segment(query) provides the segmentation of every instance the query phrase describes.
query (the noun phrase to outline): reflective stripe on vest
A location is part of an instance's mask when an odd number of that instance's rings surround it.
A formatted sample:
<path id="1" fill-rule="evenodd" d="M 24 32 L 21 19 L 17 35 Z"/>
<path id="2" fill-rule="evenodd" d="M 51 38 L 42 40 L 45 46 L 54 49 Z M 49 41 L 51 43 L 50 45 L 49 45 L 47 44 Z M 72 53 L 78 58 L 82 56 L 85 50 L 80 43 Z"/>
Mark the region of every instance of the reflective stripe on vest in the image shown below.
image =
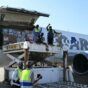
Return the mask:
<path id="1" fill-rule="evenodd" d="M 34 31 L 36 32 L 40 32 L 40 28 L 35 28 Z"/>
<path id="2" fill-rule="evenodd" d="M 30 79 L 31 74 L 31 70 L 27 69 L 26 69 L 22 71 L 21 81 L 27 82 L 31 82 L 31 77 Z"/>

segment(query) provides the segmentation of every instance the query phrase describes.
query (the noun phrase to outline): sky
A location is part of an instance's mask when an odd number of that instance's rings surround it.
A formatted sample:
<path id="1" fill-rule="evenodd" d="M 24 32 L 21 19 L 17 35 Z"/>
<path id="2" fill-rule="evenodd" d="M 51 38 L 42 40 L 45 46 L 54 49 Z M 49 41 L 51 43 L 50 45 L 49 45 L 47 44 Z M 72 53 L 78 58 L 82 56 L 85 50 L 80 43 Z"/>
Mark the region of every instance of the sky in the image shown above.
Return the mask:
<path id="1" fill-rule="evenodd" d="M 28 10 L 35 10 L 41 12 L 46 13 L 50 15 L 47 19 L 47 17 L 41 17 L 37 20 L 36 24 L 38 24 L 43 27 L 45 27 L 50 23 L 52 25 L 53 29 L 60 30 L 68 31 L 73 32 L 75 32 L 83 34 L 88 34 L 88 0 L 0 0 L 0 6 L 4 6 L 20 8 L 24 8 Z"/>

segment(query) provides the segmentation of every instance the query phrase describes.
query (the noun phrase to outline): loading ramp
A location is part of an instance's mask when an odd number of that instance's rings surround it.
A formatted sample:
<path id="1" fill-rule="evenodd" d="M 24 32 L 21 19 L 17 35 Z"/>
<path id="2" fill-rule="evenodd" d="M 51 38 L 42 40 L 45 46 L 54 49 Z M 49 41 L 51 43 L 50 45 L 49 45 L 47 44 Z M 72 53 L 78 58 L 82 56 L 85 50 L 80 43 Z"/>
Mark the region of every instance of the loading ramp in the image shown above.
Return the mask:
<path id="1" fill-rule="evenodd" d="M 29 48 L 30 53 L 31 52 L 35 52 L 48 53 L 57 53 L 61 52 L 61 47 L 50 45 L 52 46 L 48 45 L 48 50 L 45 49 L 47 48 L 45 44 L 41 44 L 33 43 L 28 42 L 29 46 L 28 44 Z M 23 51 L 23 46 L 24 42 L 17 42 L 19 43 L 15 43 L 6 45 L 3 46 L 3 52 L 6 53 L 12 53 L 19 52 Z"/>

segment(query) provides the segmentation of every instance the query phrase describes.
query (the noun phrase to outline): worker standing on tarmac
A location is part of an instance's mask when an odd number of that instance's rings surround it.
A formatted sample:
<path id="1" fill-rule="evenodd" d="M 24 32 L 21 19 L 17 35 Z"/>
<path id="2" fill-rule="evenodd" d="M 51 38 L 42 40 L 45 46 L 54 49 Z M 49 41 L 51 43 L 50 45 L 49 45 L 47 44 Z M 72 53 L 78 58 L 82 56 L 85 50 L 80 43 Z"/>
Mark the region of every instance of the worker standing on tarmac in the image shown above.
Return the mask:
<path id="1" fill-rule="evenodd" d="M 18 71 L 18 75 L 19 79 L 18 77 L 19 81 L 22 73 L 23 67 L 23 63 L 21 61 L 18 65 L 17 69 Z"/>
<path id="2" fill-rule="evenodd" d="M 19 62 L 17 67 L 15 71 L 13 72 L 11 82 L 12 88 L 16 88 L 14 87 L 19 88 L 20 88 L 20 80 L 23 68 L 23 63 L 21 62 Z"/>
<path id="3" fill-rule="evenodd" d="M 26 67 L 22 72 L 22 74 L 20 80 L 20 84 L 21 88 L 33 88 L 33 83 L 34 77 L 33 79 L 34 76 L 32 71 L 30 71 L 32 70 L 28 68 L 30 68 L 30 63 L 28 62 L 26 62 Z"/>

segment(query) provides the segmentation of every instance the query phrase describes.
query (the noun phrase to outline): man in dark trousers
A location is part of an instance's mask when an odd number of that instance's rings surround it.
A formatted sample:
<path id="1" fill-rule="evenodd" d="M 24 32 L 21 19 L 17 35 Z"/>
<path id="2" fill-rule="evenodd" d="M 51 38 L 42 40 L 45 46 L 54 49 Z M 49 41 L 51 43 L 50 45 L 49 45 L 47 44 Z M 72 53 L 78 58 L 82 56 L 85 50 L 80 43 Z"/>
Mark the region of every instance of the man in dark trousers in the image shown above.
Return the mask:
<path id="1" fill-rule="evenodd" d="M 52 28 L 52 26 L 50 26 L 50 24 L 45 28 L 47 28 L 48 34 L 47 36 L 48 44 L 53 45 L 54 32 Z"/>

